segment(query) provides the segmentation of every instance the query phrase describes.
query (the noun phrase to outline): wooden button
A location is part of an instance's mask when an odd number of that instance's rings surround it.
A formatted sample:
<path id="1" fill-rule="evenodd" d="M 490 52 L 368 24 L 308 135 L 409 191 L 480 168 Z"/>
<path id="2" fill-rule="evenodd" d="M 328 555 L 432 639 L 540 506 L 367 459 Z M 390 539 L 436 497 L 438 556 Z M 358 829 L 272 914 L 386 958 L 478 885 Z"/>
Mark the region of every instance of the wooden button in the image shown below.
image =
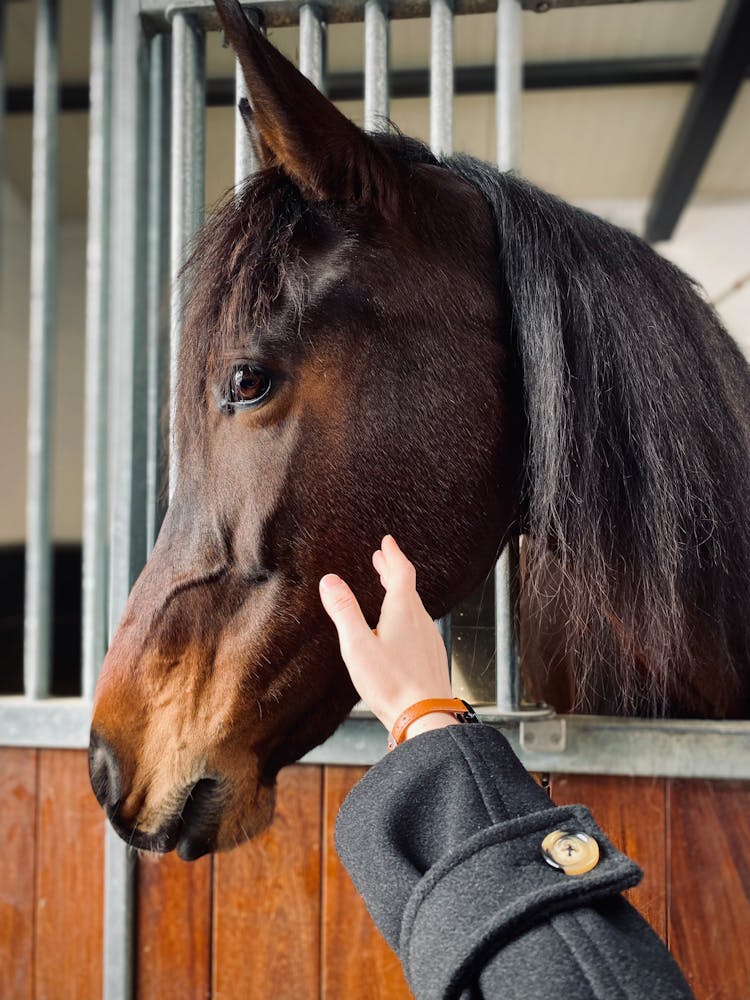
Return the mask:
<path id="1" fill-rule="evenodd" d="M 584 832 L 576 831 L 556 830 L 546 836 L 542 842 L 541 849 L 545 861 L 553 867 L 562 871 L 569 875 L 577 875 L 582 874 L 592 869 L 599 863 L 599 849 L 596 840 Z"/>

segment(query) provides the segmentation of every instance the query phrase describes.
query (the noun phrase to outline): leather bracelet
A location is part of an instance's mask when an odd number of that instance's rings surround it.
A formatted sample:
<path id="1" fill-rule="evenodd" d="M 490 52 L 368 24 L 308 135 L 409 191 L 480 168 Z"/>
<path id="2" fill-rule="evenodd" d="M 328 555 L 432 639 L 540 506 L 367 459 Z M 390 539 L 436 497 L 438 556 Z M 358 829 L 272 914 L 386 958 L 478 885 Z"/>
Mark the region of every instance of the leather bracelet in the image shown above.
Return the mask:
<path id="1" fill-rule="evenodd" d="M 392 750 L 404 741 L 408 727 L 415 721 L 425 715 L 437 712 L 452 714 L 461 723 L 479 723 L 480 721 L 472 706 L 462 699 L 454 698 L 448 699 L 440 698 L 422 700 L 410 706 L 398 716 L 388 737 L 388 751 Z"/>

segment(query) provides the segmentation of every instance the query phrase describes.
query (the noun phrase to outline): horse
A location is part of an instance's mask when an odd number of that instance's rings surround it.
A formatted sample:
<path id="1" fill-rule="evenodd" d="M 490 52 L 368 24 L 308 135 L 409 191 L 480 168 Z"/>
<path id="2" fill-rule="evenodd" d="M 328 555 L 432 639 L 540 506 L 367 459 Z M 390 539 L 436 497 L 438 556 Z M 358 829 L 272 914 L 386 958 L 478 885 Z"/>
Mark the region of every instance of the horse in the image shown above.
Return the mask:
<path id="1" fill-rule="evenodd" d="M 424 606 L 437 619 L 484 581 L 511 534 L 523 534 L 525 605 L 538 615 L 553 606 L 582 707 L 626 711 L 645 706 L 665 714 L 742 715 L 748 704 L 750 545 L 750 375 L 742 356 L 693 282 L 637 237 L 469 156 L 435 157 L 423 144 L 396 133 L 366 134 L 340 113 L 252 24 L 235 0 L 215 0 L 219 18 L 242 69 L 251 99 L 239 107 L 260 167 L 206 222 L 183 274 L 185 302 L 174 432 L 180 470 L 156 546 L 133 588 L 105 660 L 94 698 L 90 753 L 92 787 L 116 831 L 135 848 L 194 857 L 235 846 L 272 822 L 276 775 L 336 730 L 357 699 L 317 592 L 321 575 L 335 571 L 351 583 L 370 625 L 376 624 L 382 597 L 369 557 L 388 531 L 413 561 Z"/>

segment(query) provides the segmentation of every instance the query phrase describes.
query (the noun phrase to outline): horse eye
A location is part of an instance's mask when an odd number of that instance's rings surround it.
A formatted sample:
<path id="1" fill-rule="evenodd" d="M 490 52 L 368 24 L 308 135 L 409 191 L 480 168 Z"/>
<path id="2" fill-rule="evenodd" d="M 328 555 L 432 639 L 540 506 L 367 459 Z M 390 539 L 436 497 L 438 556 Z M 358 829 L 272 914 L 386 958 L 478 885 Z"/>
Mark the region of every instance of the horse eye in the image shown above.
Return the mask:
<path id="1" fill-rule="evenodd" d="M 232 373 L 229 384 L 227 401 L 229 405 L 247 406 L 256 405 L 266 398 L 271 390 L 272 382 L 270 375 L 262 369 L 245 364 L 236 367 Z"/>

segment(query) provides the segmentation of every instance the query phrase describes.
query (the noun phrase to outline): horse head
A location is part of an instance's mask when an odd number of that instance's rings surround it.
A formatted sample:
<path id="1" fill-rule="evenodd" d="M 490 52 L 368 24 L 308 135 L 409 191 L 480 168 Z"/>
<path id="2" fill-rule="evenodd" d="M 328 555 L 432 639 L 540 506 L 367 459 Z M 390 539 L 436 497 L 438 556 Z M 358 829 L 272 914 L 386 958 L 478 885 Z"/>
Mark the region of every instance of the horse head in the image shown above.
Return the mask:
<path id="1" fill-rule="evenodd" d="M 96 689 L 90 758 L 93 786 L 117 831 L 137 847 L 178 851 L 185 859 L 238 843 L 270 822 L 276 772 L 330 735 L 356 700 L 317 593 L 320 575 L 336 571 L 350 582 L 373 626 L 382 600 L 369 559 L 384 533 L 392 532 L 415 564 L 427 611 L 441 617 L 488 573 L 510 530 L 523 530 L 527 638 L 544 616 L 561 619 L 556 638 L 584 706 L 610 711 L 646 707 L 692 714 L 743 715 L 750 691 L 750 526 L 744 513 L 750 489 L 750 379 L 747 364 L 691 281 L 638 238 L 469 157 L 437 161 L 423 145 L 401 137 L 366 135 L 343 116 L 250 23 L 235 0 L 216 0 L 220 18 L 244 72 L 252 103 L 240 107 L 261 168 L 205 225 L 188 266 L 173 440 L 179 471 L 157 545 L 131 593 Z"/>
<path id="2" fill-rule="evenodd" d="M 422 598 L 433 617 L 445 614 L 489 572 L 516 513 L 520 460 L 519 434 L 509 387 L 509 352 L 501 334 L 496 238 L 490 208 L 476 187 L 439 167 L 424 146 L 400 138 L 368 136 L 351 123 L 256 30 L 233 0 L 216 3 L 226 34 L 241 63 L 253 105 L 240 108 L 261 168 L 206 224 L 186 271 L 186 300 L 176 396 L 177 481 L 155 548 L 133 589 L 102 669 L 95 698 L 90 757 L 93 787 L 117 831 L 137 848 L 178 851 L 184 859 L 231 846 L 260 831 L 271 820 L 276 772 L 330 735 L 355 702 L 331 624 L 319 604 L 318 581 L 325 572 L 338 572 L 351 583 L 371 624 L 376 624 L 382 596 L 369 560 L 384 533 L 392 532 L 416 565 Z"/>

